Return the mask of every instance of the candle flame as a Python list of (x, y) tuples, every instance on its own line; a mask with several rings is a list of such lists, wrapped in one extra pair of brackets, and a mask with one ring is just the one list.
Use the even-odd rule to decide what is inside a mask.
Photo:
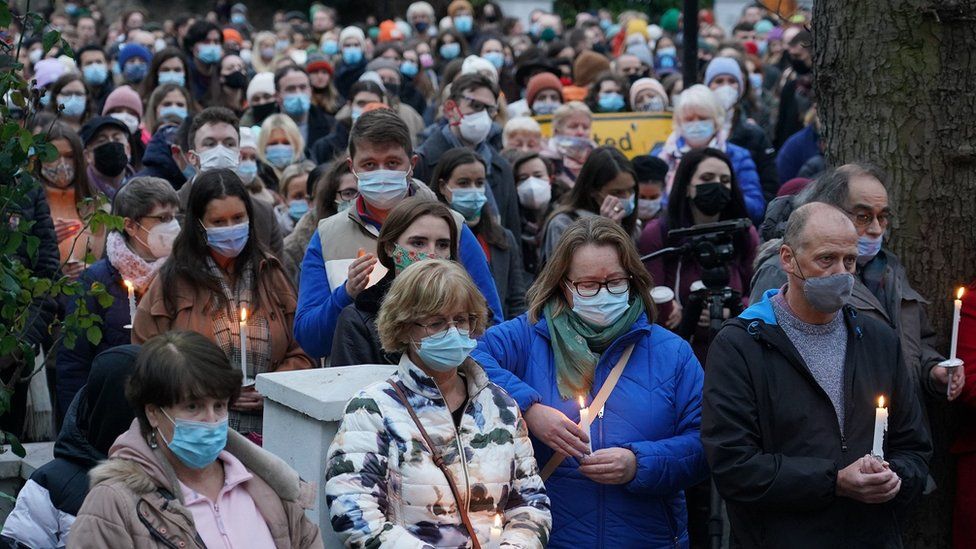
[(580, 407), (582, 409), (586, 408), (584, 397), (581, 394), (578, 398)]
[(965, 292), (965, 291), (964, 287), (959, 287), (956, 294), (956, 298), (957, 300), (961, 300)]
[(499, 529), (502, 525), (502, 518), (501, 514), (496, 514), (495, 517), (494, 522), (494, 526)]
[(123, 282), (125, 286), (126, 286), (128, 290), (133, 290), (134, 288), (134, 286), (132, 282), (128, 280), (124, 280)]
[(885, 406), (885, 399), (883, 395), (879, 397), (878, 402), (878, 407), (880, 408), (884, 408)]
[(247, 311), (246, 307), (242, 307), (240, 316), (241, 322), (246, 322), (247, 316)]

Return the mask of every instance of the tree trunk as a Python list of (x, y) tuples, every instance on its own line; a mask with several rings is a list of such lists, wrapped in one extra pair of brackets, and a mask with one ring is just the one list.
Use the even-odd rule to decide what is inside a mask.
[[(891, 178), (890, 201), (897, 217), (886, 243), (904, 262), (914, 287), (931, 302), (928, 313), (943, 342), (940, 351), (947, 353), (952, 290), (975, 277), (976, 269), (976, 83), (976, 0), (817, 0), (813, 22), (815, 84), (828, 166), (864, 159), (882, 166)], [(947, 451), (954, 431), (952, 411), (945, 403), (927, 402), (935, 449), (930, 471), (939, 489), (919, 501), (905, 528), (905, 547), (938, 548), (951, 546), (952, 511), (955, 488), (954, 464)]]

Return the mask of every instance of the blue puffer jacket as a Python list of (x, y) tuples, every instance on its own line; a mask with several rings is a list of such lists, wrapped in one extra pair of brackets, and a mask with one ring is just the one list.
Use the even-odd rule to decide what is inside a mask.
[[(586, 401), (591, 401), (628, 345), (636, 344), (630, 359), (604, 408), (591, 425), (592, 449), (619, 447), (631, 449), (637, 457), (636, 477), (626, 485), (599, 485), (580, 474), (578, 460), (568, 457), (545, 483), (551, 500), (553, 519), (549, 548), (617, 548), (688, 547), (687, 518), (683, 490), (707, 478), (707, 468), (699, 435), (703, 372), (688, 343), (660, 326), (651, 325), (643, 314), (626, 334), (613, 343), (601, 357), (596, 367), (594, 388)], [(523, 411), (536, 402), (556, 408), (572, 420), (579, 422), (579, 408), (576, 400), (561, 400), (556, 383), (554, 359), (545, 318), (532, 325), (524, 315), (489, 329), (471, 356), (481, 364), (492, 380), (507, 390)], [(554, 451), (533, 437), (534, 452), (541, 470)]]

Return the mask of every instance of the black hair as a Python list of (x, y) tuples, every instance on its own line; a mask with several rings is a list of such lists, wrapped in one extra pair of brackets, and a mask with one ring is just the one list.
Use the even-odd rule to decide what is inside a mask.
[[(570, 212), (577, 209), (588, 211), (599, 215), (601, 204), (597, 202), (596, 196), (605, 185), (622, 173), (629, 173), (634, 179), (633, 190), (636, 196), (638, 190), (636, 173), (630, 161), (616, 148), (607, 146), (595, 148), (589, 155), (581, 168), (575, 183), (569, 194), (565, 196), (564, 203), (552, 212), (550, 219), (557, 214)], [(630, 215), (621, 220), (621, 225), (628, 234), (633, 234), (637, 220), (637, 208), (635, 207)]]
[(584, 101), (593, 113), (599, 113), (599, 100), (600, 90), (604, 81), (612, 81), (616, 83), (620, 89), (620, 93), (624, 100), (624, 106), (621, 112), (626, 111), (630, 111), (629, 86), (626, 81), (609, 71), (605, 71), (596, 77), (589, 87)]
[[(440, 157), (430, 179), (430, 186), (435, 192), (439, 201), (449, 206), (451, 206), (440, 188), (446, 184), (457, 167), (478, 162), (487, 169), (487, 163), (480, 155), (465, 147), (458, 147), (449, 150)], [(500, 249), (504, 250), (508, 249), (508, 241), (504, 230), (494, 218), (495, 212), (488, 201), (482, 208), (480, 219), (476, 226), (470, 227), (475, 235), (483, 237), (487, 243)], [(491, 182), (486, 178), (485, 183), (486, 191)]]
[(219, 27), (215, 24), (205, 20), (199, 19), (192, 24), (187, 31), (183, 39), (183, 43), (184, 51), (188, 57), (193, 57), (193, 49), (196, 44), (206, 39), (207, 35), (212, 31), (216, 31), (221, 34)]

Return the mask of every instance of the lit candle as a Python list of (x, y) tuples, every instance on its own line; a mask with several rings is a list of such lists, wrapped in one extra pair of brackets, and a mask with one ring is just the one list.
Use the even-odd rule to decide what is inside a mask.
[(132, 282), (128, 280), (124, 280), (124, 284), (127, 288), (130, 319), (129, 328), (131, 329), (134, 324), (134, 319), (136, 312), (136, 302), (134, 290), (134, 286)]
[(498, 549), (500, 546), (503, 530), (502, 523), (502, 515), (499, 513), (495, 515), (494, 524), (490, 530), (489, 545), (489, 549)]
[(244, 385), (249, 384), (247, 369), (247, 308), (242, 306), (240, 314), (240, 339), (241, 361), (241, 367)]
[[(580, 410), (580, 429), (589, 435), (591, 418), (590, 419), (589, 409), (585, 405), (584, 397), (580, 394), (579, 398)], [(588, 442), (588, 448), (591, 453), (592, 451), (592, 446), (591, 442)]]
[(952, 325), (952, 331), (950, 353), (950, 360), (955, 360), (957, 357), (958, 331), (960, 321), (962, 302), (962, 298), (964, 294), (964, 288), (960, 287), (957, 291), (956, 298), (954, 301), (954, 307)]
[(883, 447), (884, 435), (887, 429), (888, 415), (888, 410), (885, 406), (885, 401), (884, 396), (880, 396), (878, 400), (878, 406), (876, 410), (874, 432), (872, 454), (882, 460), (884, 459), (884, 452)]

